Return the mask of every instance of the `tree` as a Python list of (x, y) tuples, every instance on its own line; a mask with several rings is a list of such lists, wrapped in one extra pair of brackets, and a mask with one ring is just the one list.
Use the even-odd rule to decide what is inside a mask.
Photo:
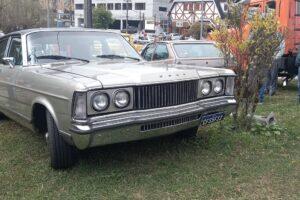
[(0, 0), (0, 29), (4, 31), (5, 32), (9, 32), (21, 29), (28, 28), (43, 27), (46, 23), (46, 18), (45, 11), (42, 7), (39, 0)]
[(232, 68), (237, 73), (236, 82), (236, 89), (235, 93), (237, 100), (237, 109), (234, 115), (235, 126), (240, 129), (251, 129), (252, 121), (257, 105), (258, 99), (258, 90), (265, 81), (266, 77), (266, 73), (272, 65), (274, 57), (278, 51), (283, 38), (282, 34), (278, 33), (279, 27), (275, 14), (273, 12), (267, 13), (260, 13), (259, 11), (250, 13), (247, 7), (240, 4), (229, 3), (229, 14), (225, 20), (221, 20), (217, 22), (217, 28), (213, 32), (211, 36), (219, 48), (224, 54), (227, 66)]
[[(192, 24), (188, 31), (188, 34), (194, 38), (196, 39), (200, 39), (200, 32), (201, 26), (200, 22), (194, 22), (196, 23)], [(213, 29), (210, 24), (206, 23), (204, 23), (203, 28), (203, 37), (205, 38), (207, 37), (209, 32)]]
[(114, 22), (114, 19), (112, 18), (112, 14), (111, 12), (106, 10), (102, 7), (97, 7), (93, 9), (93, 26), (94, 28), (103, 29), (108, 29), (110, 25)]

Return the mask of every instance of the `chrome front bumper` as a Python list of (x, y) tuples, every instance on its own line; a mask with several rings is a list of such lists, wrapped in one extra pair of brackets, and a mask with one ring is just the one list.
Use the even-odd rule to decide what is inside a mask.
[(142, 131), (141, 128), (145, 123), (158, 122), (187, 116), (196, 115), (200, 116), (209, 113), (219, 111), (229, 114), (234, 111), (236, 105), (236, 101), (233, 96), (223, 96), (220, 97), (205, 99), (186, 104), (168, 107), (144, 110), (138, 110), (92, 117), (87, 120), (81, 121), (73, 121), (69, 132), (72, 138), (72, 140), (75, 146), (80, 149), (114, 143), (136, 140), (174, 133), (183, 130), (193, 127), (199, 126), (199, 116), (197, 119), (180, 123), (172, 124), (169, 126), (161, 128), (157, 128), (146, 131)]

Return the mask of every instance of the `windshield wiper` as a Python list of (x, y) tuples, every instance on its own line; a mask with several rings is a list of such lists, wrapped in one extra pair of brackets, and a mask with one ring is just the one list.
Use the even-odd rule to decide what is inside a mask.
[(117, 59), (130, 59), (140, 61), (140, 59), (135, 57), (126, 56), (111, 54), (108, 54), (104, 55), (99, 55), (95, 57), (99, 58), (103, 58), (114, 59), (116, 58)]
[(46, 55), (44, 56), (40, 56), (36, 57), (37, 60), (42, 59), (46, 59), (61, 60), (70, 60), (74, 59), (72, 60), (77, 60), (85, 62), (87, 62), (88, 64), (89, 60), (79, 58), (71, 57), (64, 56), (58, 55)]

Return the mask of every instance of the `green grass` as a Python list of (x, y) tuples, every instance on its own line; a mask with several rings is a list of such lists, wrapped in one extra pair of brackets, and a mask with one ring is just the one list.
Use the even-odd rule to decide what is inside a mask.
[(266, 103), (258, 108), (258, 113), (266, 114), (274, 110), (279, 124), (283, 128), (280, 134), (267, 136), (262, 134), (246, 133), (234, 133), (228, 127), (229, 120), (201, 130), (195, 139), (184, 140), (174, 136), (155, 139), (108, 146), (89, 150), (81, 153), (79, 163), (74, 168), (64, 171), (54, 171), (49, 166), (49, 156), (43, 137), (24, 129), (14, 122), (7, 120), (0, 123), (0, 199), (151, 199), (300, 199), (300, 105), (296, 104), (297, 87), (293, 85), (278, 91), (277, 95), (266, 99)]

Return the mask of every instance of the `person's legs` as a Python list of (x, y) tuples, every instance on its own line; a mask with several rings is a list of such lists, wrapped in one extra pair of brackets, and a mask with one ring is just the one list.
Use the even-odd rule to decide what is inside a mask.
[(278, 71), (279, 65), (280, 65), (282, 60), (281, 58), (277, 58), (274, 62), (270, 72), (270, 78), (269, 91), (269, 95), (271, 96), (275, 94), (277, 87), (278, 75)]
[(268, 84), (264, 83), (259, 90), (259, 103), (263, 103), (264, 102), (264, 98), (266, 89), (266, 85)]

